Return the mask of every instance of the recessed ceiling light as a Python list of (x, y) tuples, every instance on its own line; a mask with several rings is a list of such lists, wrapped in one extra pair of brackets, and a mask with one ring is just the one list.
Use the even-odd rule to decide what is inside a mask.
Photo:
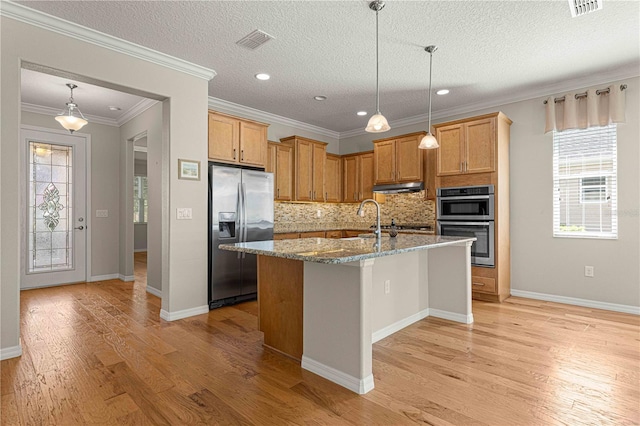
[(327, 97), (325, 96), (319, 95), (321, 96), (314, 96), (314, 100), (319, 101), (323, 101), (327, 99)]
[(445, 95), (449, 93), (450, 91), (447, 89), (441, 89), (436, 92), (437, 95)]
[(108, 109), (111, 111), (120, 111), (121, 109), (120, 107), (114, 106), (108, 106)]
[(259, 73), (255, 75), (255, 78), (265, 81), (270, 79), (270, 75), (269, 75), (265, 73)]
[(359, 116), (363, 116), (367, 115), (367, 112), (365, 111), (361, 111), (357, 112), (358, 117)]

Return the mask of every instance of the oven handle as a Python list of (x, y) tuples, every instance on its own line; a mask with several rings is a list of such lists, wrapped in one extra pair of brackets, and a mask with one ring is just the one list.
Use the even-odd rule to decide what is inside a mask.
[(481, 195), (463, 196), (440, 196), (436, 197), (441, 201), (452, 200), (476, 200), (491, 199), (492, 196), (493, 198), (493, 194), (489, 194), (485, 195)]
[(484, 221), (464, 222), (458, 222), (452, 221), (438, 220), (439, 225), (469, 225), (474, 226), (472, 225), (489, 226), (493, 221)]

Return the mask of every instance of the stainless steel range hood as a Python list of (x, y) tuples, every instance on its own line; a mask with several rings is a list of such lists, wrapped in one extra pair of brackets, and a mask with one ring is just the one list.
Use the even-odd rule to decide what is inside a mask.
[(401, 183), (381, 185), (374, 185), (373, 190), (374, 193), (391, 194), (406, 193), (417, 192), (423, 190), (424, 186), (423, 182), (410, 182), (406, 183)]

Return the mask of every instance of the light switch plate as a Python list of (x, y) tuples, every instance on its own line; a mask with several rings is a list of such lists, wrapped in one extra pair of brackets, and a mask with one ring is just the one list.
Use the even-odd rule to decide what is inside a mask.
[(108, 210), (96, 210), (96, 217), (99, 218), (107, 218), (108, 216)]
[(177, 208), (177, 219), (180, 220), (191, 220), (192, 218), (192, 209), (190, 208)]

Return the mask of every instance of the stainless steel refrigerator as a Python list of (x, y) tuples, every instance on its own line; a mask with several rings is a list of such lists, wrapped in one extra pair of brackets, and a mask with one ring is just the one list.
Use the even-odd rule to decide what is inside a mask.
[(257, 260), (255, 255), (226, 251), (218, 249), (219, 244), (269, 240), (273, 239), (274, 204), (273, 199), (273, 174), (255, 170), (245, 169), (209, 163), (209, 309), (256, 298), (257, 288)]

